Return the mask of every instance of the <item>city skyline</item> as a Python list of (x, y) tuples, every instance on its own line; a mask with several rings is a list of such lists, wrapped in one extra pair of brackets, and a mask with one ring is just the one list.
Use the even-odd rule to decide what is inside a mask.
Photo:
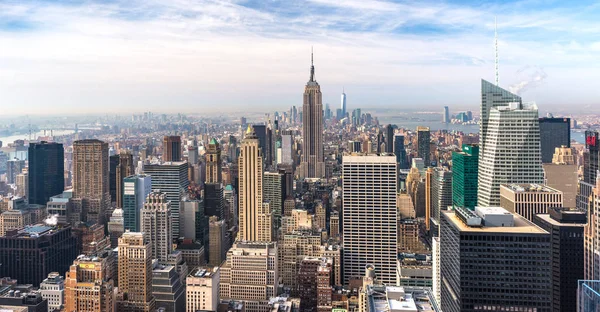
[[(494, 16), (498, 17), (500, 86), (510, 90), (525, 85), (522, 94), (526, 100), (535, 100), (549, 108), (576, 103), (579, 110), (596, 105), (592, 84), (598, 77), (597, 71), (589, 70), (600, 65), (594, 54), (600, 47), (600, 39), (595, 32), (600, 24), (594, 17), (600, 6), (587, 3), (542, 5), (527, 1), (502, 4), (412, 3), (376, 1), (347, 1), (311, 0), (304, 5), (299, 2), (188, 2), (160, 3), (113, 1), (108, 3), (57, 1), (27, 4), (10, 1), (0, 4), (0, 44), (5, 47), (0, 53), (6, 64), (0, 74), (0, 90), (10, 108), (5, 114), (73, 113), (74, 109), (83, 114), (105, 113), (108, 107), (113, 113), (129, 113), (142, 110), (162, 111), (166, 107), (186, 113), (215, 110), (238, 111), (250, 105), (253, 110), (277, 109), (301, 104), (299, 83), (304, 81), (310, 46), (315, 47), (315, 65), (320, 69), (316, 79), (323, 85), (323, 102), (336, 106), (343, 87), (348, 95), (348, 107), (412, 107), (415, 103), (429, 109), (449, 105), (453, 110), (477, 107), (478, 97), (474, 87), (481, 78), (494, 81)], [(269, 93), (257, 91), (269, 87)]]

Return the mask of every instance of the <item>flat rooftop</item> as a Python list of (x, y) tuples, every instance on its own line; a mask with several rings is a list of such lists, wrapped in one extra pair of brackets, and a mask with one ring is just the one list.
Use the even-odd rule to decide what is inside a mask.
[(516, 193), (534, 192), (539, 193), (541, 192), (546, 193), (559, 193), (560, 191), (552, 188), (545, 185), (539, 184), (502, 184), (500, 188), (504, 187)]
[(490, 226), (474, 227), (466, 225), (463, 221), (459, 219), (455, 212), (451, 211), (440, 211), (441, 214), (446, 215), (451, 222), (461, 231), (465, 232), (486, 233), (486, 232), (493, 233), (510, 233), (533, 234), (548, 234), (547, 232), (526, 219), (514, 213), (514, 226), (503, 227), (501, 226)]
[(587, 224), (583, 223), (566, 223), (560, 222), (554, 219), (548, 214), (537, 214), (536, 216), (539, 218), (552, 225), (559, 225), (573, 227), (583, 227)]

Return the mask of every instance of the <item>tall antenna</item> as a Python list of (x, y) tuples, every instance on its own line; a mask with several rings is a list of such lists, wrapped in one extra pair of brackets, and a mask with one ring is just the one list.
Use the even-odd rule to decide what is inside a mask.
[(497, 19), (495, 16), (495, 78), (496, 86), (500, 85), (499, 84), (499, 70), (498, 66), (499, 62), (498, 53), (498, 44), (497, 25)]

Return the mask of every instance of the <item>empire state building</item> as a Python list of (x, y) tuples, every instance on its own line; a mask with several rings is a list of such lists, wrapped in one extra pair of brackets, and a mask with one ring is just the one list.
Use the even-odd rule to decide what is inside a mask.
[(301, 178), (323, 178), (325, 175), (325, 171), (323, 143), (323, 116), (322, 95), (319, 84), (315, 81), (314, 72), (313, 57), (311, 52), (311, 67), (310, 78), (305, 87), (303, 102), (303, 136), (302, 155), (299, 173)]

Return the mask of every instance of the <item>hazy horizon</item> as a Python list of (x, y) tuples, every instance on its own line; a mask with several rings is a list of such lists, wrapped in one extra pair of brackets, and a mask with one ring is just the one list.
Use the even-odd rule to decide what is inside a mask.
[(591, 110), (600, 103), (595, 83), (600, 79), (600, 20), (600, 4), (593, 2), (558, 2), (514, 1), (501, 3), (472, 1), (418, 2), (362, 0), (256, 1), (136, 1), (117, 0), (106, 2), (61, 0), (28, 2), (6, 1), (0, 4), (0, 88), (3, 115), (83, 115), (128, 114), (146, 111), (161, 113), (209, 114), (251, 111), (285, 111), (292, 105), (301, 106), (304, 85), (309, 77), (311, 45), (314, 49), (316, 79), (321, 85), (324, 101), (334, 110), (339, 107), (342, 87), (347, 91), (349, 108), (376, 109), (410, 109), (418, 106), (424, 111), (439, 111), (446, 105), (453, 111), (478, 110), (480, 99), (480, 79), (494, 81), (494, 16), (497, 16), (500, 86), (515, 91), (521, 88), (524, 101), (537, 101), (541, 111), (565, 110), (565, 105), (572, 112)]

